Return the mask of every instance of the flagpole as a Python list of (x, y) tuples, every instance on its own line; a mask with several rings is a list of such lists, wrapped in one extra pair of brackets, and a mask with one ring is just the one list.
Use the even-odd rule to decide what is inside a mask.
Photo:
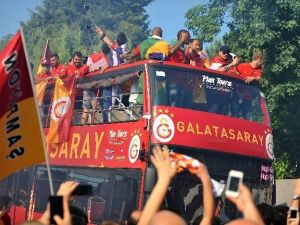
[(26, 48), (25, 39), (22, 27), (20, 29), (21, 37), (24, 48), (25, 55), (27, 66), (29, 73), (31, 84), (32, 89), (35, 102), (36, 111), (38, 115), (38, 118), (40, 130), (42, 138), (43, 148), (46, 164), (48, 175), (49, 180), (50, 190), (51, 195), (54, 195), (54, 192), (52, 178), (50, 167), (48, 154), (47, 151), (45, 138), (42, 126), (40, 114), (38, 107), (38, 104), (36, 94), (34, 90), (34, 86), (33, 81), (31, 66), (29, 62), (29, 60), (28, 53)]

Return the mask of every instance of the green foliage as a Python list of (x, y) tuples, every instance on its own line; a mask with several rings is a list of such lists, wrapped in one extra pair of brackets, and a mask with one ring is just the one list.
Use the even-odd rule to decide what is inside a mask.
[[(95, 27), (90, 18), (99, 26), (103, 28), (113, 41), (118, 32), (122, 32), (126, 33), (129, 43), (132, 47), (146, 38), (148, 33), (148, 15), (146, 14), (145, 7), (154, 0), (143, 0), (139, 1), (131, 0), (78, 0), (44, 0), (42, 4), (32, 11), (30, 20), (22, 24), (25, 34), (26, 42), (30, 58), (36, 69), (38, 65), (47, 39), (50, 38), (50, 46), (53, 53), (58, 53), (63, 62), (68, 62), (71, 56), (74, 51), (80, 51), (85, 55), (90, 54), (93, 50), (98, 51), (102, 44), (93, 28)], [(92, 25), (92, 30), (90, 30), (90, 39), (88, 30), (84, 29), (86, 24)], [(90, 10), (85, 10), (83, 5), (88, 3)], [(6, 40), (0, 40), (0, 48), (2, 43)], [(91, 39), (94, 44), (91, 44)]]
[(187, 28), (193, 32), (195, 36), (205, 42), (209, 42), (213, 41), (216, 34), (220, 32), (220, 29), (223, 23), (223, 18), (225, 14), (228, 9), (228, 1), (225, 0), (221, 1), (210, 1), (209, 3), (201, 5), (194, 7), (187, 12), (185, 17), (187, 18), (186, 24)]
[(211, 58), (212, 58), (217, 55), (221, 46), (224, 45), (223, 40), (220, 38), (215, 38), (213, 42), (209, 44), (206, 50), (206, 51), (210, 57)]
[(300, 125), (299, 121), (300, 115), (300, 66), (299, 62), (300, 56), (300, 2), (296, 0), (209, 0), (208, 2), (202, 5), (189, 10), (186, 15), (187, 20), (186, 24), (194, 33), (197, 37), (206, 41), (211, 41), (219, 31), (221, 26), (228, 20), (228, 14), (231, 22), (226, 24), (230, 30), (223, 38), (224, 43), (230, 46), (233, 52), (241, 56), (244, 61), (250, 61), (254, 49), (262, 49), (265, 56), (265, 62), (263, 68), (263, 73), (262, 86), (266, 95), (271, 117), (275, 144), (275, 152), (280, 153), (286, 152), (286, 154), (292, 155), (291, 160), (300, 158)]
[(276, 179), (283, 179), (292, 178), (293, 175), (295, 171), (292, 168), (290, 164), (289, 155), (285, 152), (284, 152), (276, 158), (275, 163), (274, 161), (275, 169)]
[(11, 35), (6, 35), (8, 36), (4, 36), (0, 41), (0, 50), (1, 52), (3, 48), (11, 38), (13, 36)]

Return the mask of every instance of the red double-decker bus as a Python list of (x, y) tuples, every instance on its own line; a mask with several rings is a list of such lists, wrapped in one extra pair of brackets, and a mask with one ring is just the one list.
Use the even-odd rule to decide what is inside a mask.
[[(188, 65), (154, 61), (143, 61), (111, 68), (102, 74), (92, 73), (78, 81), (76, 101), (71, 128), (68, 141), (48, 150), (55, 191), (61, 182), (68, 180), (74, 180), (93, 186), (93, 196), (75, 196), (71, 203), (87, 213), (90, 223), (95, 224), (106, 219), (123, 220), (132, 209), (141, 209), (155, 182), (155, 173), (149, 158), (153, 144), (167, 144), (172, 151), (191, 156), (206, 164), (212, 178), (221, 183), (226, 180), (229, 169), (244, 171), (244, 181), (251, 189), (256, 202), (272, 202), (273, 175), (272, 161), (273, 157), (273, 140), (270, 122), (263, 94), (258, 83), (248, 84), (235, 75), (193, 67)], [(13, 224), (17, 224), (26, 219), (36, 218), (45, 210), (49, 194), (49, 186), (46, 166), (40, 165), (17, 173), (0, 182), (0, 195), (9, 195), (12, 199), (10, 210)], [(170, 187), (165, 200), (165, 204), (180, 211), (188, 221), (192, 221), (202, 210), (202, 193), (201, 184), (197, 178), (184, 171), (176, 176)], [(87, 124), (81, 124), (83, 98), (82, 93), (85, 88), (97, 93), (94, 106), (90, 111)], [(47, 134), (52, 103), (46, 101), (43, 109), (43, 123)], [(225, 199), (222, 208), (222, 219), (234, 217), (236, 212)], [(48, 95), (54, 86), (49, 84)]]

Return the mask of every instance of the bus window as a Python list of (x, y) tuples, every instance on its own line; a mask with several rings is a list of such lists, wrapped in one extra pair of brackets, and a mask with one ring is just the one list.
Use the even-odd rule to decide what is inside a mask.
[[(31, 199), (30, 200), (34, 202), (35, 206), (35, 210), (41, 212), (45, 211), (48, 201), (48, 199), (50, 195), (50, 188), (48, 180), (48, 174), (46, 168), (42, 167), (38, 167), (37, 170), (36, 177), (34, 183), (31, 188), (31, 190), (33, 190), (35, 194), (34, 196), (30, 196)], [(53, 179), (54, 192), (56, 193), (57, 192), (60, 185), (60, 184), (66, 180), (67, 173), (67, 169), (65, 168), (61, 168), (51, 167), (51, 171)]]
[(78, 85), (80, 89), (77, 89), (77, 94), (75, 107), (73, 121), (73, 125), (92, 124), (107, 123), (131, 121), (136, 121), (142, 116), (142, 103), (137, 100), (139, 96), (143, 94), (142, 90), (138, 88), (139, 78), (142, 72), (143, 71), (128, 74), (124, 74), (111, 78), (112, 77)]
[(130, 210), (131, 209), (137, 206), (136, 204), (138, 199), (138, 181), (135, 177), (131, 178), (130, 176), (126, 176), (126, 174), (123, 174), (119, 173), (121, 174), (116, 174), (114, 177), (114, 188), (115, 186), (112, 204), (112, 209), (113, 209), (111, 217), (119, 221), (123, 220), (129, 214)]
[(76, 168), (72, 168), (71, 167), (69, 177), (82, 183), (93, 185), (93, 196), (74, 196), (73, 205), (80, 208), (89, 215), (89, 219), (94, 223), (98, 223), (106, 219), (120, 220), (125, 218), (130, 210), (134, 209), (137, 207), (139, 183), (141, 172), (137, 170), (128, 170), (116, 169), (114, 170), (104, 169)]
[(26, 169), (21, 172), (13, 175), (12, 174), (13, 180), (13, 181), (11, 184), (10, 190), (10, 194), (15, 205), (25, 207), (26, 205), (29, 201), (31, 186), (32, 179), (27, 179), (30, 177), (30, 173), (33, 172), (29, 169)]
[(10, 187), (9, 183), (9, 179), (7, 178), (5, 179), (0, 180), (0, 196), (4, 196), (8, 195), (9, 190), (8, 189), (9, 185)]
[(213, 73), (188, 69), (163, 66), (153, 66), (151, 70), (152, 84), (152, 93), (153, 105), (163, 105), (202, 111), (249, 120), (261, 123), (264, 121), (264, 115), (261, 102), (262, 98), (259, 86), (257, 85), (249, 85), (240, 80)]

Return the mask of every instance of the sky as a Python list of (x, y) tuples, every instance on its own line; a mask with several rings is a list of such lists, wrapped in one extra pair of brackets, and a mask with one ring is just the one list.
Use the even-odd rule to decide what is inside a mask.
[[(163, 36), (165, 40), (169, 42), (176, 37), (177, 31), (184, 28), (185, 19), (184, 17), (187, 10), (201, 3), (201, 0), (154, 0), (150, 5), (146, 7), (146, 10), (149, 15), (150, 19), (150, 23), (149, 28), (156, 26), (162, 27), (163, 31)], [(0, 38), (8, 34), (12, 34), (16, 32), (19, 27), (21, 21), (27, 21), (30, 17), (30, 10), (34, 10), (36, 6), (40, 5), (42, 2), (42, 0), (6, 0), (1, 2), (0, 13)]]

